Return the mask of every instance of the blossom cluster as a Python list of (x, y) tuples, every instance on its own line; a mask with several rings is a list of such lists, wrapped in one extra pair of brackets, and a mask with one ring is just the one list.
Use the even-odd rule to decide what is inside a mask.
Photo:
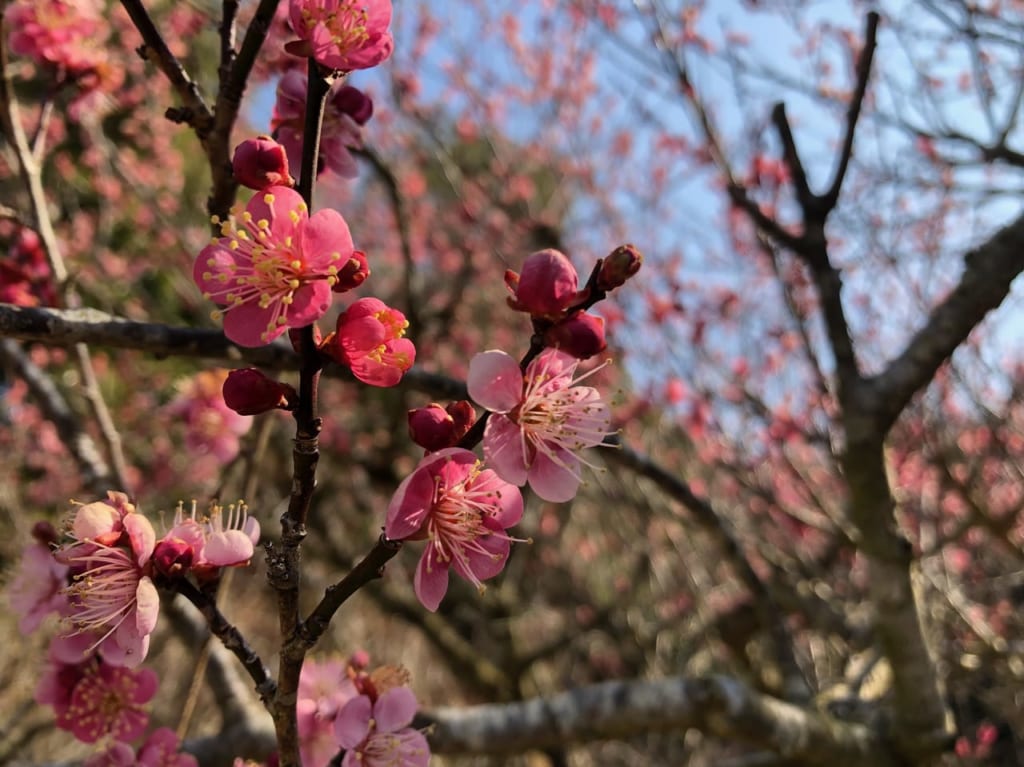
[[(581, 375), (576, 373), (581, 360), (605, 348), (602, 323), (581, 309), (592, 288), (579, 290), (576, 270), (560, 251), (542, 250), (527, 258), (521, 275), (509, 271), (505, 281), (513, 291), (512, 308), (530, 313), (534, 321), (550, 332), (544, 336), (548, 345), (524, 367), (503, 350), (490, 350), (476, 355), (470, 362), (467, 386), (471, 398), (490, 412), (483, 435), (484, 462), (459, 444), (470, 429), (475, 414), (471, 403), (463, 401), (444, 407), (435, 403), (409, 412), (410, 436), (428, 453), (398, 488), (389, 505), (384, 534), (394, 540), (428, 540), (415, 574), (414, 589), (423, 606), (436, 611), (447, 590), (449, 569), (482, 590), (482, 582), (502, 571), (514, 539), (506, 532), (523, 517), (523, 501), (519, 488), (528, 484), (542, 500), (561, 503), (574, 497), (582, 480), (580, 450), (601, 444), (611, 432), (611, 411), (596, 388), (579, 384), (603, 365)], [(630, 245), (616, 251), (596, 270), (593, 290), (603, 292), (622, 285), (639, 268), (640, 256)]]
[(359, 651), (345, 663), (338, 660), (319, 662), (307, 661), (303, 667), (298, 690), (298, 729), (302, 762), (305, 767), (326, 767), (340, 749), (346, 751), (341, 767), (389, 767), (395, 765), (406, 767), (423, 767), (429, 762), (430, 752), (424, 734), (410, 726), (419, 704), (408, 686), (408, 674), (404, 669), (386, 666), (367, 672), (370, 657)]
[(77, 505), (62, 536), (49, 524), (39, 523), (34, 530), (35, 542), (27, 547), (8, 589), (10, 604), (24, 633), (37, 632), (48, 615), (58, 615), (62, 628), (49, 645), (48, 666), (36, 689), (36, 701), (54, 707), (57, 725), (85, 743), (113, 741), (108, 750), (89, 761), (89, 765), (120, 764), (129, 754), (141, 762), (142, 754), (163, 754), (166, 767), (189, 767), (196, 763), (191, 758), (177, 755), (177, 737), (156, 730), (137, 752), (128, 744), (142, 735), (149, 721), (145, 706), (157, 690), (157, 677), (152, 671), (138, 668), (146, 656), (159, 613), (158, 583), (170, 584), (176, 578), (192, 577), (200, 581), (216, 578), (221, 568), (248, 564), (260, 535), (259, 525), (242, 503), (228, 507), (212, 506), (208, 515), (198, 516), (194, 504), (188, 514), (180, 504), (172, 525), (159, 540), (151, 523), (124, 493), (111, 491), (106, 500)]

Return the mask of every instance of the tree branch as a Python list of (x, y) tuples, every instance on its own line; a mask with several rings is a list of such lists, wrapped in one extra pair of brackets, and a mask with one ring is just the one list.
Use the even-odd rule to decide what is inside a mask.
[(753, 691), (737, 680), (722, 676), (699, 678), (675, 678), (656, 681), (614, 681), (580, 688), (550, 697), (509, 704), (490, 704), (464, 708), (444, 707), (425, 712), (415, 724), (433, 726), (428, 738), (435, 753), (508, 754), (569, 743), (622, 738), (650, 732), (695, 729), (732, 741), (740, 741), (775, 751), (795, 764), (839, 767), (894, 767), (898, 764), (881, 739), (864, 726), (837, 722), (817, 712), (794, 706)]

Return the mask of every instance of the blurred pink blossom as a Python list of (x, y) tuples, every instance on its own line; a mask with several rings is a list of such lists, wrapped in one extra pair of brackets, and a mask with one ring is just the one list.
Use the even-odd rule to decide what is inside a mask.
[(80, 741), (92, 743), (106, 736), (125, 742), (136, 739), (145, 729), (149, 717), (143, 706), (153, 698), (158, 686), (157, 674), (149, 669), (133, 670), (100, 662), (92, 663), (74, 687), (68, 707), (56, 717), (57, 726), (70, 732)]
[(56, 560), (50, 547), (42, 543), (33, 543), (26, 547), (13, 578), (7, 586), (8, 600), (13, 611), (19, 618), (19, 630), (26, 635), (36, 631), (44, 619), (51, 613), (60, 613), (66, 611), (68, 602), (64, 589), (67, 585), (68, 567)]
[(365, 694), (356, 696), (341, 709), (335, 722), (335, 733), (338, 742), (346, 751), (341, 767), (426, 767), (430, 758), (429, 746), (422, 733), (410, 727), (418, 706), (415, 696), (409, 688), (401, 686), (386, 690), (374, 699)]
[(222, 395), (223, 385), (228, 375), (228, 370), (213, 369), (201, 372), (178, 384), (179, 395), (169, 404), (166, 412), (184, 425), (185, 433), (185, 446), (192, 452), (212, 455), (221, 463), (227, 463), (239, 453), (240, 439), (252, 426), (252, 419), (239, 414), (227, 406)]

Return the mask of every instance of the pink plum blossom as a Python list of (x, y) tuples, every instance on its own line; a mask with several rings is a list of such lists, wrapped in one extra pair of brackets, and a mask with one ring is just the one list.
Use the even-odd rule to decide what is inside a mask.
[(193, 276), (205, 296), (226, 307), (224, 330), (229, 339), (243, 346), (260, 346), (272, 341), (288, 329), (310, 325), (327, 311), (331, 301), (331, 287), (337, 280), (337, 274), (354, 250), (348, 226), (338, 211), (323, 208), (311, 217), (301, 195), (288, 187), (273, 186), (254, 195), (244, 210), (235, 213), (228, 221), (220, 223), (222, 235), (201, 251), (195, 262)]
[(326, 767), (339, 749), (334, 736), (334, 723), (340, 708), (358, 694), (347, 672), (347, 665), (341, 660), (335, 659), (321, 662), (306, 661), (302, 669), (299, 682), (297, 708), (297, 721), (303, 767)]
[(327, 68), (345, 71), (374, 67), (389, 58), (393, 50), (393, 39), (388, 30), (392, 14), (391, 0), (290, 0), (290, 16), (293, 28), (302, 41), (285, 46), (292, 54), (310, 56)]
[(154, 695), (158, 686), (158, 676), (150, 669), (129, 669), (98, 662), (91, 665), (75, 686), (68, 707), (58, 714), (56, 721), (58, 727), (69, 731), (80, 741), (92, 743), (106, 736), (121, 741), (131, 741), (141, 735), (148, 723), (148, 714), (143, 707)]
[(114, 742), (105, 750), (86, 759), (83, 763), (83, 767), (198, 767), (198, 762), (194, 756), (179, 751), (180, 743), (176, 733), (168, 728), (156, 729), (139, 748), (137, 753), (131, 745), (121, 742)]
[(12, 52), (32, 58), (38, 63), (61, 67), (73, 75), (87, 71), (94, 67), (100, 52), (94, 42), (103, 38), (105, 30), (102, 13), (102, 5), (93, 0), (18, 0), (9, 7), (7, 21)]
[(254, 139), (248, 139), (240, 143), (236, 148), (232, 158), (232, 171), (235, 178), (240, 184), (252, 189), (261, 190), (274, 185), (292, 186), (293, 182), (289, 170), (289, 160), (285, 147), (269, 137), (261, 135)]
[(79, 506), (70, 530), (74, 542), (61, 548), (55, 555), (60, 562), (68, 566), (73, 577), (72, 582), (65, 590), (69, 600), (67, 620), (77, 633), (85, 632), (93, 636), (93, 643), (109, 663), (134, 667), (144, 660), (159, 612), (159, 596), (146, 568), (155, 545), (155, 534), (149, 521), (141, 514), (103, 502)]
[(68, 604), (67, 596), (64, 590), (67, 584), (68, 567), (56, 560), (50, 547), (42, 543), (29, 544), (24, 551), (17, 570), (7, 587), (9, 602), (13, 611), (19, 618), (19, 629), (24, 636), (36, 631), (48, 615), (65, 611)]
[(353, 303), (338, 319), (335, 337), (327, 350), (337, 361), (350, 367), (354, 376), (362, 382), (376, 386), (387, 387), (396, 385), (415, 362), (415, 348), (412, 342), (404, 337), (409, 322), (402, 313), (389, 307), (377, 298), (364, 298)]
[(515, 485), (529, 484), (541, 498), (554, 502), (567, 501), (575, 495), (581, 480), (578, 450), (600, 444), (610, 432), (610, 411), (595, 388), (575, 385), (588, 374), (574, 379), (578, 361), (568, 354), (548, 348), (529, 364), (524, 377), (517, 362), (503, 351), (492, 350), (477, 355), (471, 360), (467, 382), (470, 395), (477, 403), (492, 412), (486, 427), (483, 442), (485, 459), (499, 476)]
[[(360, 90), (351, 86), (343, 85), (332, 89), (326, 100), (321, 128), (317, 174), (329, 170), (345, 178), (355, 178), (358, 171), (356, 162), (349, 150), (363, 148), (362, 127), (372, 115), (373, 109), (372, 101)], [(289, 165), (297, 174), (301, 166), (301, 160), (308, 84), (307, 75), (299, 70), (291, 70), (282, 77), (278, 84), (271, 124), (271, 129), (286, 152)]]
[(247, 505), (241, 501), (237, 504), (230, 504), (226, 509), (217, 503), (212, 504), (207, 517), (197, 517), (196, 503), (192, 503), (191, 514), (186, 514), (180, 502), (175, 515), (174, 524), (157, 546), (155, 558), (168, 548), (172, 548), (177, 558), (185, 556), (182, 548), (189, 549), (188, 566), (192, 572), (201, 577), (214, 574), (222, 567), (246, 565), (251, 559), (260, 536), (259, 522), (248, 514)]
[(489, 469), (483, 469), (473, 452), (459, 448), (449, 448), (427, 455), (397, 489), (388, 507), (385, 529), (386, 536), (394, 540), (427, 538), (427, 544), (415, 574), (414, 591), (427, 610), (436, 611), (447, 589), (449, 567), (483, 591), (482, 581), (497, 575), (503, 568), (508, 556), (512, 539), (504, 531), (519, 522), (524, 509), (520, 491)]
[(422, 733), (410, 727), (418, 706), (415, 696), (408, 687), (400, 686), (383, 691), (375, 700), (368, 695), (359, 695), (346, 703), (339, 713), (335, 722), (335, 733), (338, 742), (346, 751), (341, 767), (424, 767), (429, 763), (430, 753), (428, 744)]
[(240, 449), (240, 437), (249, 431), (252, 426), (252, 420), (238, 413), (226, 404), (222, 393), (229, 371), (221, 369), (212, 369), (203, 371), (178, 383), (178, 395), (169, 405), (166, 412), (184, 425), (185, 433), (185, 446), (193, 453), (212, 455), (219, 463), (226, 463), (235, 458)]

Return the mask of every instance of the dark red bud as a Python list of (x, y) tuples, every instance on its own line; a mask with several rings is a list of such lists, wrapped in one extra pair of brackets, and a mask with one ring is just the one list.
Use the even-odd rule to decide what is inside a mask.
[(194, 552), (190, 544), (181, 539), (174, 538), (160, 540), (153, 549), (152, 559), (155, 569), (164, 575), (172, 577), (181, 576), (187, 573), (192, 564), (194, 557)]
[(604, 291), (609, 291), (621, 286), (640, 270), (643, 262), (643, 255), (633, 244), (627, 244), (618, 247), (603, 260), (597, 279), (597, 288)]
[(586, 359), (601, 352), (607, 347), (603, 319), (585, 312), (577, 312), (548, 329), (544, 336), (546, 345), (556, 348), (579, 359)]
[(347, 261), (341, 268), (336, 276), (337, 280), (332, 286), (332, 290), (337, 293), (349, 291), (361, 285), (370, 275), (370, 271), (365, 253), (358, 251), (354, 251)]
[(38, 521), (33, 526), (31, 530), (32, 537), (39, 543), (48, 546), (56, 544), (58, 540), (58, 535), (56, 530), (50, 522), (46, 521)]
[(412, 440), (429, 452), (432, 452), (454, 446), (468, 431), (475, 419), (475, 412), (471, 403), (467, 401), (458, 401), (445, 408), (435, 402), (424, 408), (413, 409), (408, 412), (409, 433)]
[(291, 385), (281, 383), (269, 378), (255, 368), (247, 368), (230, 371), (224, 383), (222, 391), (225, 403), (229, 408), (242, 415), (254, 415), (276, 409), (292, 409), (297, 405), (298, 395)]
[(261, 136), (255, 139), (249, 139), (239, 144), (234, 153), (232, 161), (232, 169), (235, 179), (241, 184), (251, 189), (260, 190), (273, 185), (292, 186), (293, 180), (289, 172), (288, 160), (285, 148), (268, 136)]
[(358, 125), (364, 125), (373, 115), (373, 103), (369, 96), (357, 88), (346, 85), (339, 89), (331, 98), (332, 105), (340, 112), (349, 115)]

